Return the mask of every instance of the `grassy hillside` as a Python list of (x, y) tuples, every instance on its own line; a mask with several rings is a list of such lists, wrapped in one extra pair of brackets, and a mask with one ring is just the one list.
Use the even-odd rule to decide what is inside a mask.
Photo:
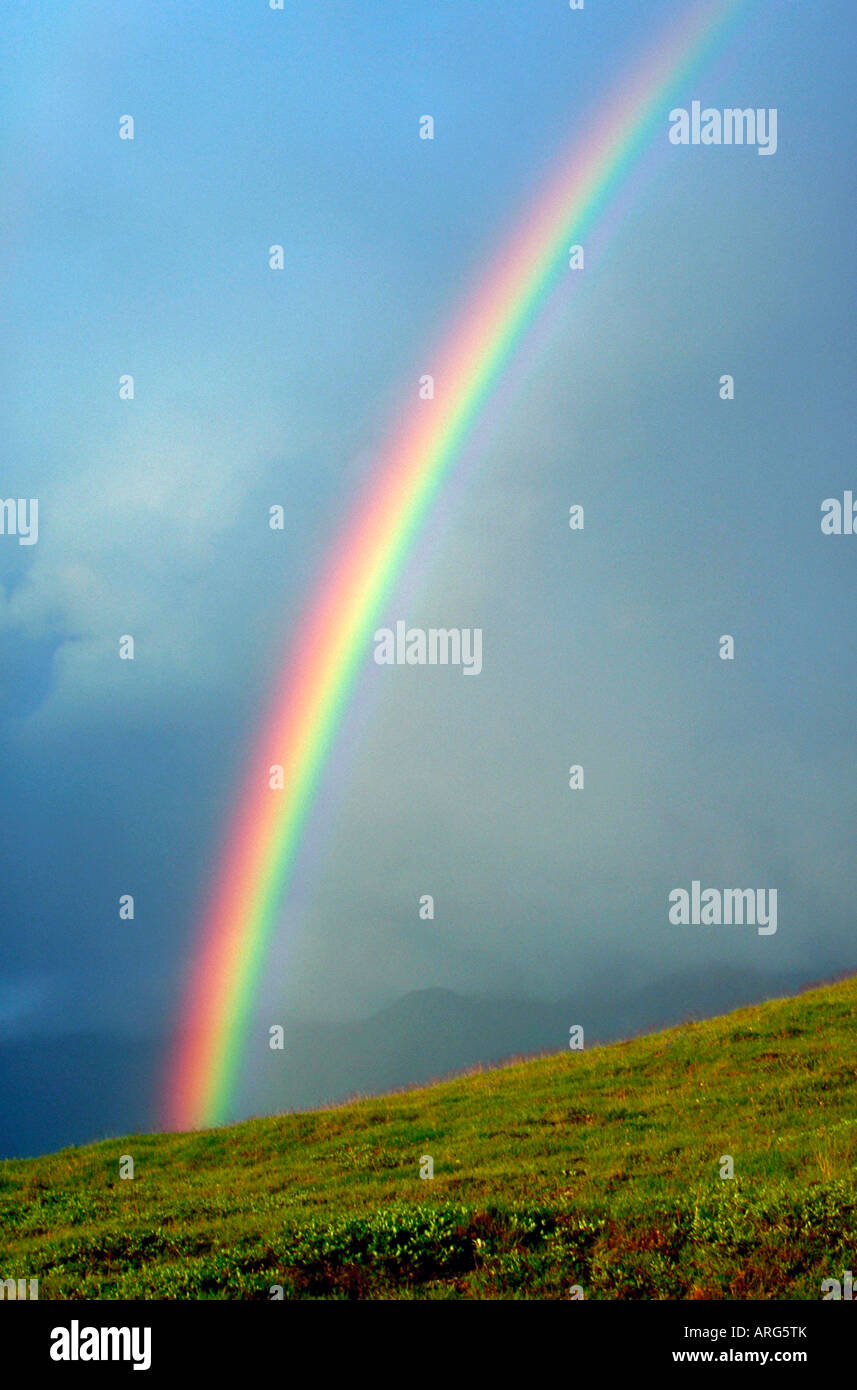
[[(857, 980), (852, 980), (633, 1041), (525, 1062), (323, 1112), (287, 1115), (191, 1135), (136, 1136), (0, 1166), (0, 1278), (39, 1276), (41, 1298), (268, 1298), (271, 1284), (283, 1285), (285, 1297), (567, 1297), (574, 1284), (589, 1298), (820, 1298), (820, 1281), (857, 1267), (857, 1035)], [(119, 1157), (133, 1155), (135, 1179), (119, 1180)], [(734, 1157), (734, 1180), (720, 1179), (720, 1157)], [(434, 1179), (418, 1176), (423, 1154), (434, 1159)]]

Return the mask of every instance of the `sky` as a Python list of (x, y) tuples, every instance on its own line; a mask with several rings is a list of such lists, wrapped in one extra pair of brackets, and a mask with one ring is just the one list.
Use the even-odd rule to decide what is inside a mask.
[[(619, 78), (689, 4), (590, 1), (577, 13), (559, 0), (287, 0), (281, 13), (259, 0), (219, 3), (5, 2), (0, 61), (10, 76), (0, 121), (4, 218), (0, 230), (0, 498), (39, 498), (38, 543), (0, 534), (0, 1046), (84, 1035), (170, 1047), (183, 981), (255, 730), (300, 615), (330, 563), (330, 548), (396, 421), (418, 406), (417, 383), (458, 309), (577, 133), (582, 140)], [(728, 969), (817, 980), (855, 969), (855, 537), (821, 534), (821, 501), (855, 487), (854, 72), (857, 31), (848, 0), (749, 0), (741, 21), (680, 102), (778, 109), (778, 150), (671, 145), (668, 112), (579, 275), (503, 377), (410, 554), (383, 621), (483, 630), (483, 671), (471, 680), (452, 668), (364, 666), (324, 778), (254, 1007), (254, 1038), (280, 1019), (364, 1018), (412, 990), (555, 1000), (605, 979), (621, 990)], [(666, 895), (692, 883), (778, 889), (778, 932), (670, 924)], [(49, 1086), (0, 1145), (0, 1153), (52, 1141)], [(142, 1118), (153, 1115), (152, 1076), (137, 1080)], [(252, 1064), (233, 1113), (253, 1108)], [(134, 922), (119, 920), (119, 897), (134, 894)], [(735, 660), (719, 659), (720, 635), (735, 636)], [(121, 635), (134, 635), (135, 660), (119, 660)], [(284, 246), (285, 270), (269, 269), (270, 245)], [(569, 765), (584, 766), (584, 790), (569, 789)], [(435, 919), (419, 918), (420, 895), (435, 897)], [(584, 530), (567, 525), (573, 503), (585, 506)], [(135, 117), (134, 141), (118, 138), (123, 114)], [(134, 374), (134, 401), (119, 397), (122, 374)], [(734, 375), (734, 401), (719, 398), (722, 374)], [(434, 140), (418, 138), (424, 113), (435, 119)], [(284, 506), (284, 530), (268, 527), (273, 504)]]

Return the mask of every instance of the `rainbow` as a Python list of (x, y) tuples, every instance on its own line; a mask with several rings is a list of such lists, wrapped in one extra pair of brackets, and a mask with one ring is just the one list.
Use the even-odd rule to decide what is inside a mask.
[[(437, 399), (416, 404), (406, 425), (395, 433), (335, 545), (322, 583), (302, 618), (249, 761), (245, 784), (232, 817), (191, 966), (165, 1086), (165, 1127), (193, 1128), (221, 1122), (233, 1095), (252, 1003), (319, 782), (377, 623), (422, 524), (502, 372), (558, 282), (568, 275), (568, 247), (593, 231), (654, 134), (666, 140), (666, 105), (722, 41), (745, 0), (705, 0), (692, 6), (626, 79), (585, 143), (565, 156), (463, 311), (436, 360)], [(284, 769), (283, 790), (271, 790), (267, 773), (274, 762)]]

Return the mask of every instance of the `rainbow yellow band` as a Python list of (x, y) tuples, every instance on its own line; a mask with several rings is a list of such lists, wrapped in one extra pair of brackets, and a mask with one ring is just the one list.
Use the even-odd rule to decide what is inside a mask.
[[(230, 823), (213, 890), (201, 924), (165, 1086), (165, 1123), (168, 1128), (193, 1128), (221, 1122), (232, 1100), (254, 997), (317, 787), (362, 663), (367, 660), (375, 627), (430, 507), (503, 370), (560, 277), (568, 273), (568, 248), (593, 231), (652, 137), (667, 139), (668, 104), (722, 42), (747, 0), (703, 0), (688, 7), (680, 20), (623, 82), (618, 98), (607, 106), (590, 139), (566, 156), (462, 312), (434, 369), (440, 388), (434, 403), (421, 402), (406, 426), (395, 435), (331, 552), (330, 567), (299, 626), (249, 762), (245, 784)], [(284, 790), (271, 791), (267, 772), (272, 763), (283, 764)]]

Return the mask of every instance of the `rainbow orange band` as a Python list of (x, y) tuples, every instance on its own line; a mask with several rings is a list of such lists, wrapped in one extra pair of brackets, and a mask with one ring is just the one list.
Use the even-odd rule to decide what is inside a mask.
[[(421, 526), (498, 378), (559, 278), (568, 273), (568, 247), (591, 232), (652, 137), (667, 139), (667, 104), (723, 39), (746, 0), (708, 0), (692, 6), (625, 81), (585, 145), (566, 157), (459, 318), (433, 370), (440, 389), (434, 402), (417, 402), (407, 426), (395, 436), (331, 553), (330, 567), (299, 626), (254, 749), (201, 928), (180, 1017), (180, 1028), (166, 1083), (165, 1123), (168, 1128), (191, 1128), (220, 1123), (232, 1100), (254, 997), (317, 788), (358, 673), (370, 653), (372, 634)], [(284, 766), (284, 789), (271, 791), (267, 771), (274, 762)]]

